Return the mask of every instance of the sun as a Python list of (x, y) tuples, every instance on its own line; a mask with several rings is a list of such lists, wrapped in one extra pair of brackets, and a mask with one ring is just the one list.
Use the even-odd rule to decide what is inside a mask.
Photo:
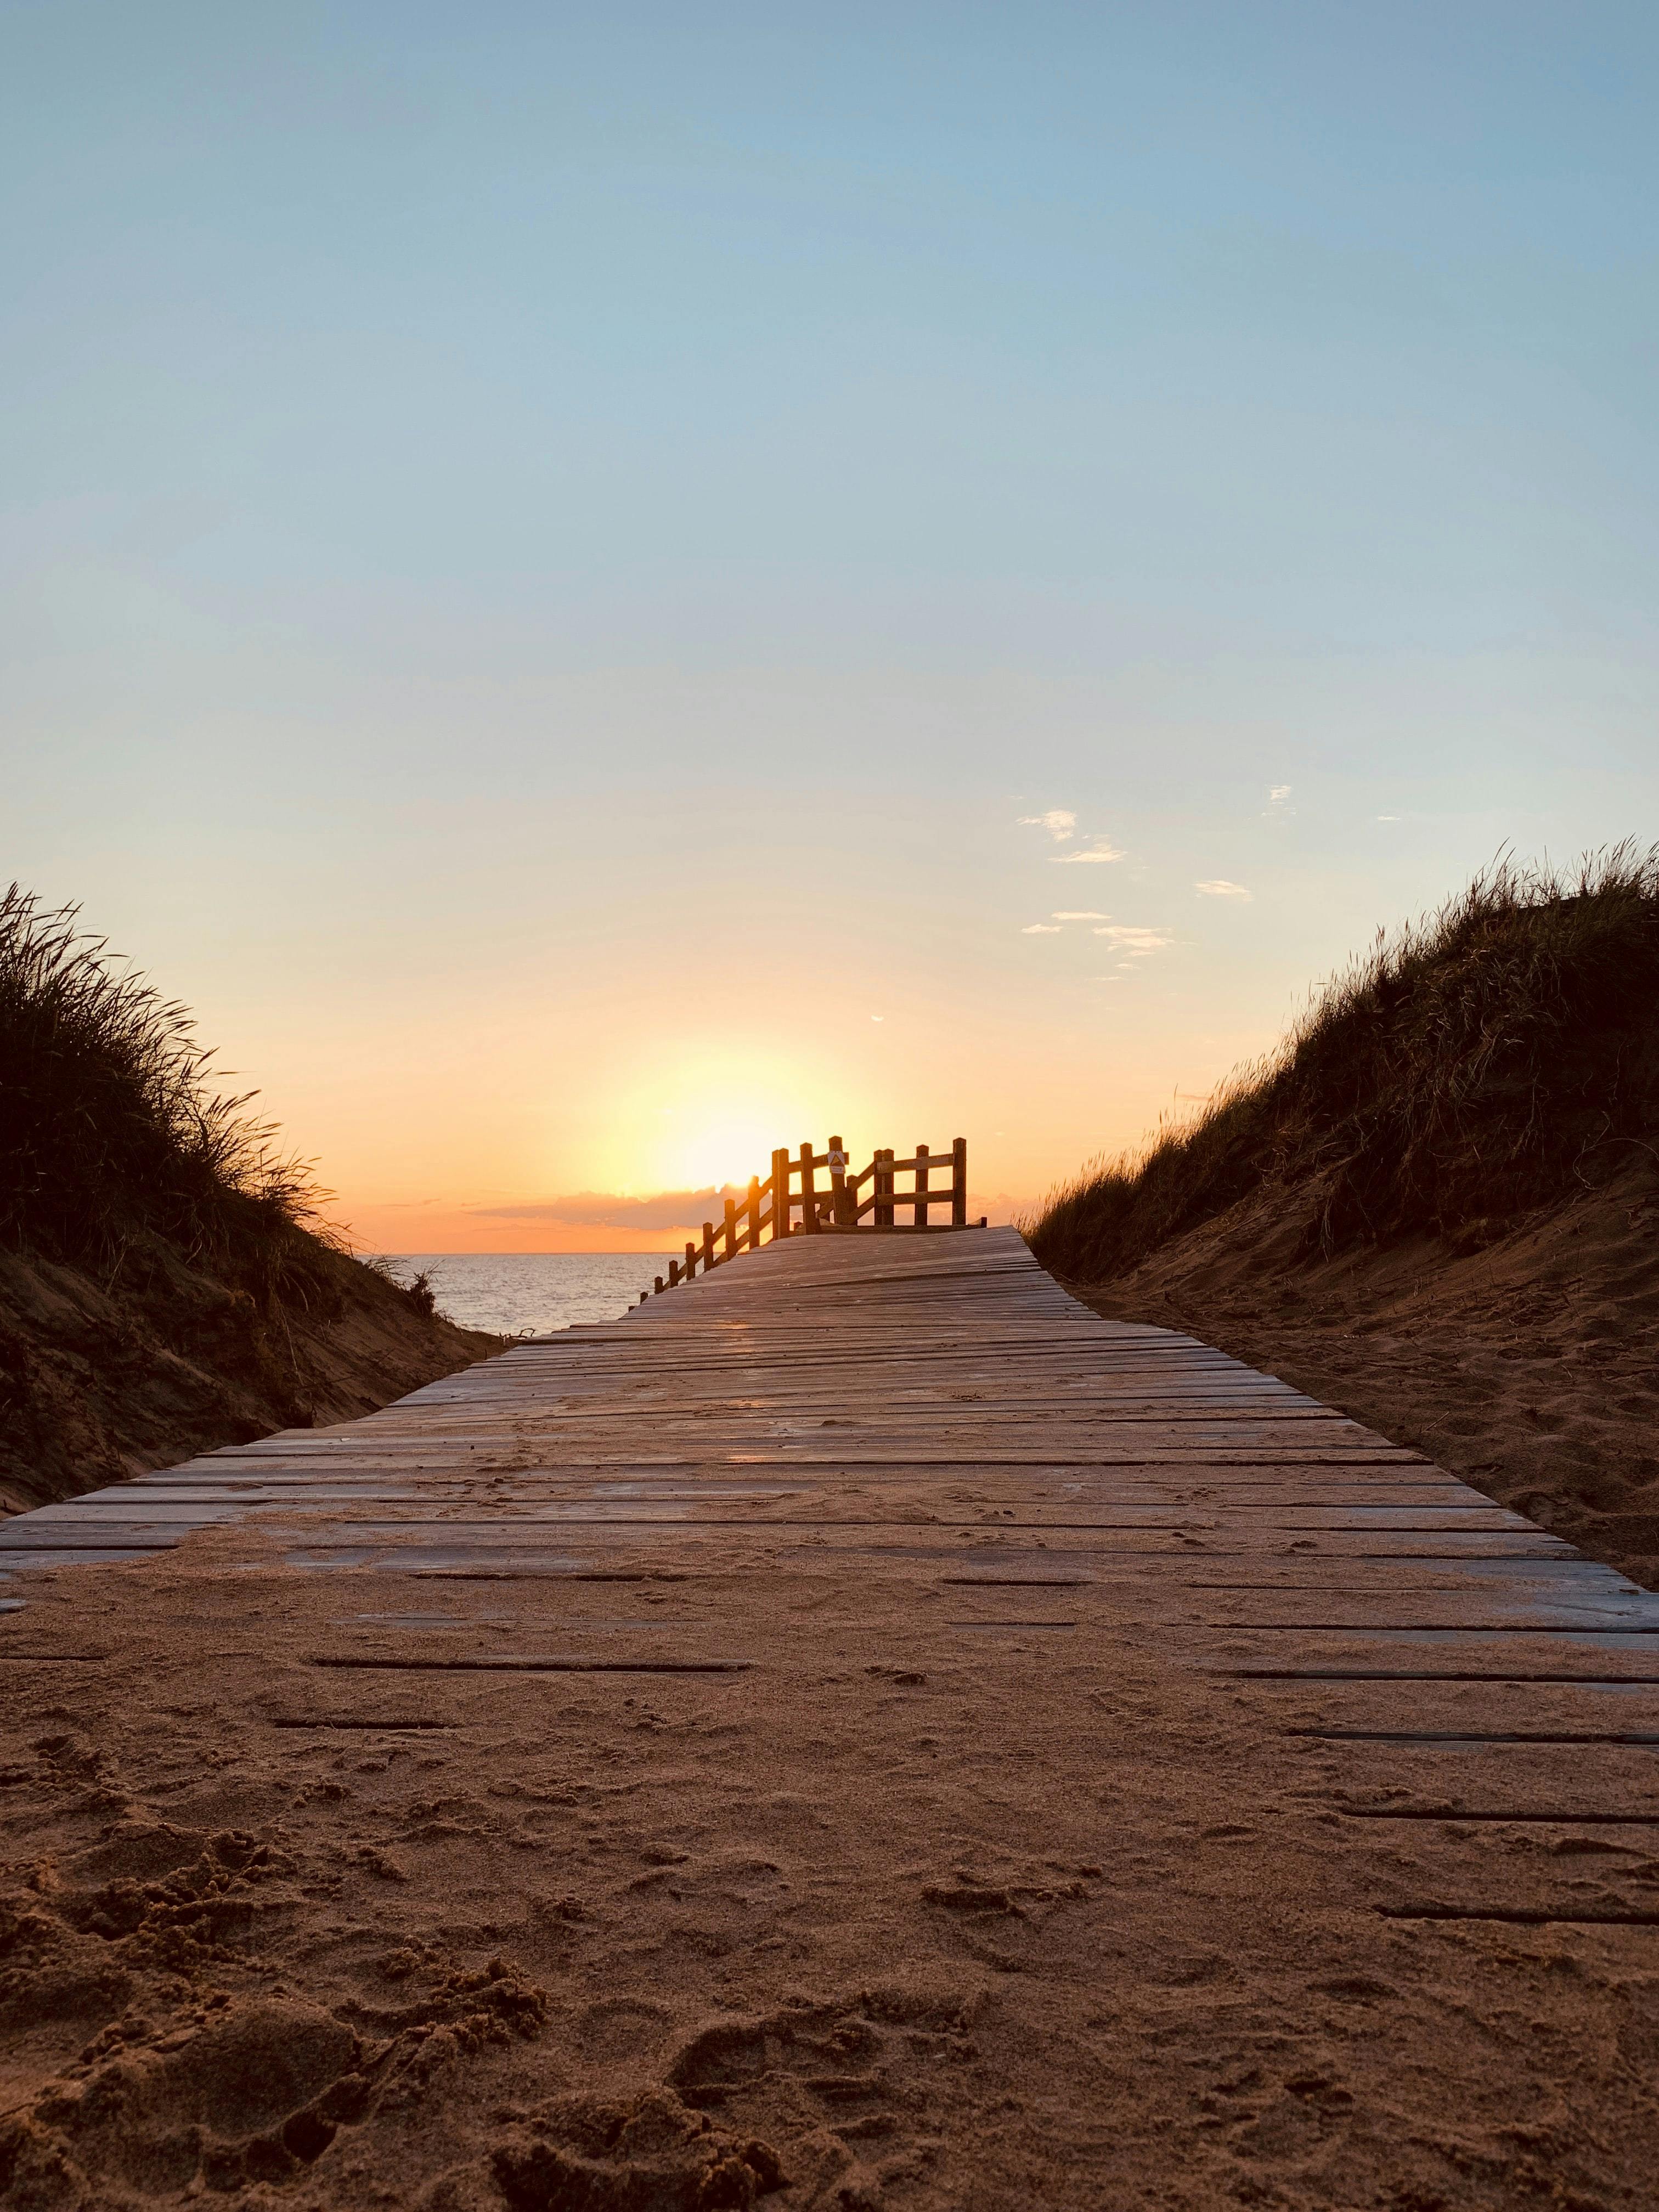
[(721, 1105), (700, 1108), (690, 1104), (673, 1114), (665, 1144), (665, 1181), (672, 1187), (702, 1188), (726, 1184), (743, 1186), (751, 1176), (764, 1178), (769, 1172), (772, 1147), (791, 1141), (775, 1117), (763, 1118), (753, 1109)]
[(637, 1193), (703, 1191), (728, 1185), (740, 1192), (750, 1178), (769, 1176), (774, 1147), (796, 1152), (805, 1138), (821, 1151), (830, 1130), (846, 1133), (846, 1124), (861, 1119), (841, 1071), (821, 1068), (811, 1055), (769, 1050), (734, 1039), (732, 1049), (714, 1053), (706, 1048), (678, 1060), (665, 1054), (641, 1073), (612, 1109), (605, 1161), (594, 1164), (595, 1187), (627, 1188)]

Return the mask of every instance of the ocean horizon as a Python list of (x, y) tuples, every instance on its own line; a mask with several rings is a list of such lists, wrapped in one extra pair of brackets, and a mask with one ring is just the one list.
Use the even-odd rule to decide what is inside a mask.
[(398, 1280), (406, 1285), (425, 1273), (441, 1312), (462, 1327), (503, 1334), (540, 1334), (622, 1316), (678, 1253), (405, 1254), (385, 1255), (385, 1262)]

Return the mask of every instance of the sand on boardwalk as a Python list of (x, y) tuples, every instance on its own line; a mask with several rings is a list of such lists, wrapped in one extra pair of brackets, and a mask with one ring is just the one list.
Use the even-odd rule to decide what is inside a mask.
[[(1659, 2146), (1659, 1928), (1390, 1920), (1378, 1909), (1443, 1883), (1457, 1850), (1514, 1895), (1570, 1872), (1583, 1893), (1659, 1899), (1659, 1833), (1356, 1823), (1346, 1747), (1287, 1738), (1297, 1692), (1193, 1672), (1152, 1626), (1115, 1624), (1112, 1586), (964, 1589), (929, 1564), (757, 1563), (740, 1536), (665, 1574), (660, 1551), (617, 1553), (611, 1581), (255, 1568), (246, 1528), (143, 1563), (19, 1576), (28, 1604), (0, 1623), (7, 1700), (0, 1782), (6, 1876), (0, 1914), (0, 2202), (8, 2207), (484, 2208), (1019, 2207), (1606, 2207), (1650, 2204)], [(651, 1674), (506, 1671), (514, 1659), (667, 1649), (740, 1672)], [(1611, 1754), (1633, 1805), (1650, 1790), (1651, 1753)], [(492, 1660), (421, 1674), (319, 1661)]]

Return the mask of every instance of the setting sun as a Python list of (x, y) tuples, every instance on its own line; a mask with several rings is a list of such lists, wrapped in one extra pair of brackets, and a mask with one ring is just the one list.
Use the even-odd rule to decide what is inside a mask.
[(825, 1143), (827, 1129), (803, 1124), (799, 1109), (780, 1103), (775, 1110), (755, 1108), (750, 1102), (722, 1097), (660, 1109), (661, 1131), (655, 1152), (653, 1179), (665, 1188), (703, 1188), (724, 1184), (744, 1185), (750, 1176), (766, 1177), (774, 1148), (782, 1146), (793, 1152), (808, 1135), (817, 1146)]

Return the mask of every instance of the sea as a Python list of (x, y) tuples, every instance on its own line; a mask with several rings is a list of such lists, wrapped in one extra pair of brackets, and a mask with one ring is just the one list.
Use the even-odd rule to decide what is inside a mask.
[(440, 1311), (461, 1326), (501, 1334), (539, 1334), (621, 1316), (666, 1268), (671, 1254), (629, 1253), (552, 1254), (447, 1254), (387, 1255), (386, 1264), (398, 1280), (407, 1285), (423, 1272), (429, 1280)]

